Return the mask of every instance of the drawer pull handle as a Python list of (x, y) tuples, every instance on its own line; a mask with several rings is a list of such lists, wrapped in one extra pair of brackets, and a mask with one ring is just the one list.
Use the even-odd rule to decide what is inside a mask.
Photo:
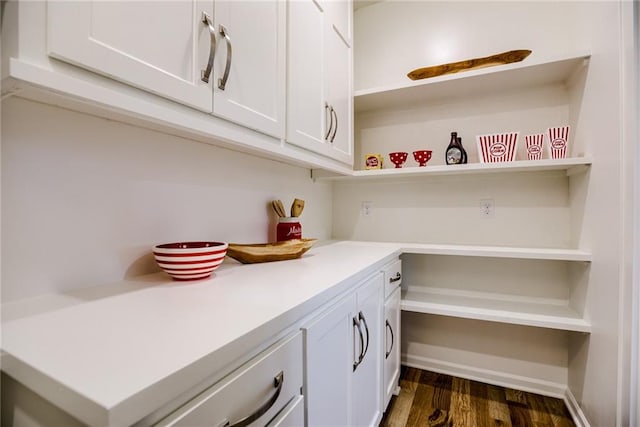
[(229, 76), (232, 58), (232, 47), (230, 38), (227, 29), (222, 25), (220, 25), (219, 28), (220, 35), (222, 35), (226, 41), (227, 51), (227, 55), (224, 73), (222, 78), (219, 79), (218, 84), (218, 89), (224, 90)]
[(397, 272), (396, 276), (389, 279), (389, 282), (392, 283), (396, 282), (400, 280), (401, 280), (402, 276), (400, 272)]
[(325, 124), (326, 122), (326, 112), (328, 111), (330, 120), (328, 128), (326, 134), (324, 138), (327, 141), (329, 141), (330, 136), (332, 132), (333, 126), (333, 118), (334, 120), (333, 108), (332, 106), (325, 102)]
[[(364, 348), (364, 338), (360, 324), (360, 323), (357, 318), (358, 317), (353, 317), (353, 326), (357, 327), (359, 335), (359, 353), (357, 358), (353, 358), (355, 359), (353, 365), (353, 371), (355, 371), (359, 365), (361, 363), (364, 356), (363, 352)], [(355, 352), (355, 347), (354, 350)]]
[(208, 83), (209, 79), (212, 69), (215, 55), (216, 45), (215, 29), (212, 21), (210, 16), (206, 12), (202, 12), (202, 22), (207, 25), (210, 35), (210, 47), (209, 56), (206, 69), (201, 70), (201, 80), (206, 83)]
[(359, 320), (363, 322), (364, 324), (366, 335), (366, 343), (364, 351), (362, 355), (363, 360), (368, 350), (370, 338), (369, 335), (369, 331), (367, 323), (364, 315), (361, 310), (359, 313)]
[(386, 320), (386, 326), (389, 330), (391, 334), (391, 345), (388, 351), (386, 351), (385, 355), (385, 359), (387, 359), (391, 353), (393, 349), (394, 343), (394, 335), (393, 330), (388, 320)]
[(232, 424), (227, 421), (221, 426), (226, 427), (243, 427), (247, 426), (252, 423), (258, 419), (263, 415), (274, 405), (278, 398), (282, 389), (283, 384), (284, 380), (283, 371), (280, 371), (274, 378), (274, 387), (277, 389), (273, 396), (252, 414)]
[(337, 131), (338, 127), (338, 118), (336, 110), (332, 107), (331, 110), (332, 117), (335, 117), (335, 123), (332, 135), (331, 134), (330, 142), (333, 143), (336, 136)]

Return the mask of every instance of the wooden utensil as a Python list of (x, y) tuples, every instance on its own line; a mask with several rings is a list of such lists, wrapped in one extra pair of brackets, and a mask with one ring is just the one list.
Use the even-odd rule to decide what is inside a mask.
[(272, 203), (272, 207), (276, 214), (280, 217), (286, 217), (286, 212), (284, 208), (284, 206), (281, 200), (273, 200)]
[(418, 80), (448, 74), (480, 68), (518, 62), (523, 60), (531, 54), (532, 50), (513, 50), (493, 55), (486, 57), (469, 59), (462, 61), (415, 69), (406, 75), (412, 80)]
[(294, 217), (299, 217), (302, 213), (305, 204), (304, 200), (299, 199), (295, 198), (293, 202), (291, 208), (291, 216)]

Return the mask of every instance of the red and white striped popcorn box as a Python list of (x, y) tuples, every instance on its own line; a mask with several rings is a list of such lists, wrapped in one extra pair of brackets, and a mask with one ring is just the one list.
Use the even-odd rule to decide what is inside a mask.
[(515, 160), (517, 143), (519, 132), (508, 132), (506, 133), (502, 133), (476, 136), (477, 141), (479, 158), (481, 163), (486, 163), (507, 162)]
[(538, 160), (542, 159), (543, 148), (544, 138), (544, 134), (534, 134), (525, 136), (527, 155), (528, 160)]
[(547, 133), (548, 133), (549, 149), (550, 159), (563, 159), (567, 157), (570, 126), (565, 126), (548, 128)]

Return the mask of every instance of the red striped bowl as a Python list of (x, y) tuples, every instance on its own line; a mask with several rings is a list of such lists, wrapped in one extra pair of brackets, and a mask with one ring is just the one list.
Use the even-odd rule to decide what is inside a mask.
[(175, 280), (195, 280), (207, 278), (211, 275), (211, 273), (221, 265), (227, 252), (228, 244), (220, 242), (181, 242), (175, 243), (162, 244), (154, 246), (153, 251), (154, 256), (157, 263), (161, 268)]

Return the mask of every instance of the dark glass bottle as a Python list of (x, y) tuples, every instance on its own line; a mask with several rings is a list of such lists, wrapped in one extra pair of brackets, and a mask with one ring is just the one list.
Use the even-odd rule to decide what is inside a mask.
[(457, 137), (457, 141), (459, 146), (462, 151), (463, 155), (463, 159), (462, 163), (465, 164), (467, 164), (467, 153), (462, 144), (462, 139), (461, 137)]
[(461, 142), (461, 138), (457, 137), (457, 132), (451, 132), (451, 139), (449, 144), (446, 150), (445, 158), (446, 164), (462, 164), (467, 162), (467, 156), (466, 152), (462, 146)]

